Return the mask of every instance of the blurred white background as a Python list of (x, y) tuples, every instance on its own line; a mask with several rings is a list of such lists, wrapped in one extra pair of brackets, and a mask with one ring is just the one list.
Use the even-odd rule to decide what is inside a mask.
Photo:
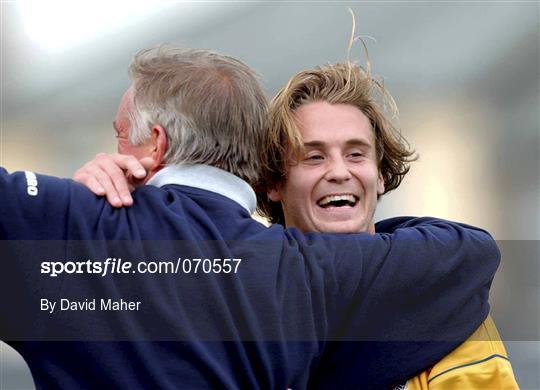
[[(295, 72), (320, 64), (345, 60), (351, 24), (347, 6), (355, 10), (357, 25), (356, 34), (373, 36), (377, 42), (367, 39), (374, 74), (382, 75), (399, 106), (402, 132), (421, 156), (399, 189), (381, 200), (376, 219), (399, 215), (433, 215), (481, 226), (492, 232), (503, 248), (503, 265), (492, 290), (493, 315), (506, 342), (521, 388), (540, 389), (538, 328), (540, 303), (538, 245), (540, 238), (540, 162), (539, 89), (540, 6), (537, 1), (507, 2), (347, 2), (277, 1), (273, 2), (57, 1), (1, 2), (0, 145), (0, 164), (10, 171), (27, 170), (67, 177), (99, 151), (115, 152), (115, 141), (111, 123), (121, 95), (128, 86), (126, 66), (138, 49), (165, 42), (216, 50), (242, 59), (260, 73), (269, 97)], [(9, 346), (0, 346), (0, 388), (25, 388), (33, 385), (27, 369), (15, 362)], [(366, 60), (359, 45), (350, 56), (362, 63)], [(537, 250), (519, 252), (524, 247)]]

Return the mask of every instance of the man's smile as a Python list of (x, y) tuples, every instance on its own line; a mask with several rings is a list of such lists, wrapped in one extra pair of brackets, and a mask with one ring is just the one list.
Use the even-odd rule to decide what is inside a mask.
[(349, 194), (334, 194), (325, 196), (320, 199), (316, 202), (319, 207), (327, 209), (330, 208), (339, 208), (343, 207), (352, 208), (357, 204), (359, 199), (356, 195), (348, 193)]

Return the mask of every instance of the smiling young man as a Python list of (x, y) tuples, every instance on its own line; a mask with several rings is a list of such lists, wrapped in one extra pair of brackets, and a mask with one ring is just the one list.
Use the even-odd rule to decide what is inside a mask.
[[(350, 64), (337, 64), (304, 71), (294, 75), (273, 100), (270, 107), (271, 119), (263, 161), (262, 186), (259, 195), (259, 211), (273, 222), (297, 228), (304, 232), (327, 232), (342, 233), (367, 232), (372, 234), (391, 229), (395, 222), (387, 220), (375, 225), (374, 216), (378, 198), (399, 186), (414, 157), (405, 140), (379, 107), (385, 103), (392, 107), (394, 102), (384, 87), (358, 66)], [(506, 351), (491, 317), (488, 317), (471, 338), (431, 368), (411, 379), (400, 388), (410, 390), (433, 389), (518, 389)], [(311, 383), (313, 387), (346, 386), (354, 381), (358, 360), (350, 357), (360, 355), (386, 357), (390, 365), (400, 362), (390, 343), (371, 343), (339, 342), (328, 343), (319, 366), (315, 368)], [(374, 96), (378, 93), (384, 101), (378, 103)]]
[(269, 190), (269, 198), (274, 202), (281, 202), (287, 227), (296, 227), (305, 232), (313, 231), (324, 232), (366, 232), (375, 233), (373, 219), (378, 196), (384, 194), (384, 180), (379, 173), (373, 133), (369, 120), (359, 109), (347, 104), (331, 104), (325, 101), (315, 101), (301, 105), (295, 112), (295, 119), (299, 124), (304, 150), (300, 160), (290, 164), (286, 179), (275, 188)]

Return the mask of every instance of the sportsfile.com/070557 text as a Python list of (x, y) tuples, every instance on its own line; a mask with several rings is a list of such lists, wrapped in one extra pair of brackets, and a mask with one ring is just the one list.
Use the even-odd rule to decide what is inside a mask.
[(174, 274), (183, 273), (188, 274), (193, 273), (236, 274), (242, 259), (236, 258), (217, 258), (211, 259), (207, 258), (203, 259), (200, 258), (186, 259), (179, 258), (175, 261), (141, 261), (137, 262), (125, 261), (120, 258), (108, 258), (104, 261), (94, 261), (89, 259), (85, 261), (68, 261), (64, 262), (56, 261), (45, 261), (41, 262), (41, 273), (54, 277), (63, 274), (94, 274), (102, 276), (117, 274)]

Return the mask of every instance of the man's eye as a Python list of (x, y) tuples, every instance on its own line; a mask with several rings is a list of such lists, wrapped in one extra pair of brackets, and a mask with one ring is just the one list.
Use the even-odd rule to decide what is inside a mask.
[(361, 152), (353, 152), (349, 154), (350, 157), (356, 159), (358, 159), (364, 157), (364, 154)]
[(309, 155), (304, 159), (310, 161), (315, 161), (322, 160), (325, 158), (321, 155), (319, 154), (315, 154), (313, 155)]

